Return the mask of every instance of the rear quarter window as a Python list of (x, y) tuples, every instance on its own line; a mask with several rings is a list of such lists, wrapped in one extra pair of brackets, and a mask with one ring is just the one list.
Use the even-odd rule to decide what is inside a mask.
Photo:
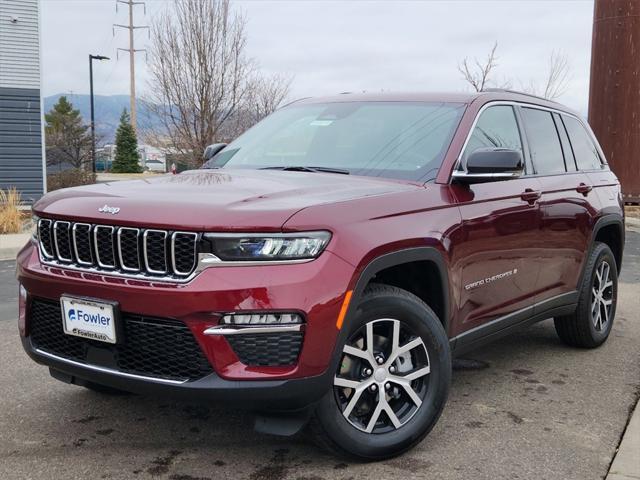
[(579, 170), (598, 170), (602, 168), (602, 163), (596, 147), (591, 137), (581, 122), (574, 118), (563, 114), (563, 118), (576, 161)]
[(531, 157), (536, 173), (543, 175), (561, 173), (566, 172), (565, 167), (563, 153), (555, 124), (553, 120), (551, 112), (537, 109), (524, 107), (521, 111), (525, 127)]

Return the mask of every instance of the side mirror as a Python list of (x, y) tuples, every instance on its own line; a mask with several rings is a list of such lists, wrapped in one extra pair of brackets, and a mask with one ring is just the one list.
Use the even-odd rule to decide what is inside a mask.
[(203, 159), (205, 162), (209, 160), (215, 156), (215, 155), (228, 145), (225, 143), (215, 143), (217, 144), (212, 144), (206, 147), (206, 148), (203, 155)]
[(466, 163), (466, 171), (454, 171), (452, 177), (455, 182), (466, 184), (481, 183), (519, 178), (524, 172), (524, 163), (521, 151), (501, 148), (486, 148), (484, 149), (479, 149), (470, 154)]

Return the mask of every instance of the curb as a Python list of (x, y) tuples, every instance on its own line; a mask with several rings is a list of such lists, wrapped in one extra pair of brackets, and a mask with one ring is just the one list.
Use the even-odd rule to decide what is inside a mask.
[(29, 240), (30, 234), (10, 234), (0, 235), (0, 260), (14, 260), (19, 252)]
[(635, 407), (625, 431), (610, 468), (605, 480), (640, 480), (640, 402), (638, 402)]
[(16, 260), (16, 257), (19, 251), (19, 249), (0, 249), (0, 261)]

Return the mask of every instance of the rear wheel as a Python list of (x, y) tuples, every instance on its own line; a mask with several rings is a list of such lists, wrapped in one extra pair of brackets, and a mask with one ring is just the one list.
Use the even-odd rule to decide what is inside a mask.
[(340, 364), (334, 378), (333, 387), (320, 402), (310, 425), (322, 446), (362, 459), (375, 460), (395, 456), (414, 446), (432, 429), (445, 405), (451, 376), (451, 362), (448, 339), (440, 322), (432, 310), (417, 297), (401, 289), (384, 285), (374, 285), (367, 288), (342, 351)]
[(556, 331), (563, 342), (572, 346), (584, 348), (594, 348), (605, 342), (609, 335), (612, 327), (615, 315), (617, 298), (617, 267), (613, 253), (605, 243), (597, 243), (588, 257), (583, 282), (579, 294), (578, 304), (575, 312), (569, 315), (555, 318), (554, 320)]

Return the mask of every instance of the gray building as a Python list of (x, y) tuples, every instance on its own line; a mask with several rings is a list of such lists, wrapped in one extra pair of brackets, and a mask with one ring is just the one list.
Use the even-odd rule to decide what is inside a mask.
[(0, 0), (0, 188), (5, 189), (14, 186), (21, 192), (24, 203), (31, 203), (39, 198), (45, 190), (45, 168), (43, 144), (40, 53), (39, 0)]

